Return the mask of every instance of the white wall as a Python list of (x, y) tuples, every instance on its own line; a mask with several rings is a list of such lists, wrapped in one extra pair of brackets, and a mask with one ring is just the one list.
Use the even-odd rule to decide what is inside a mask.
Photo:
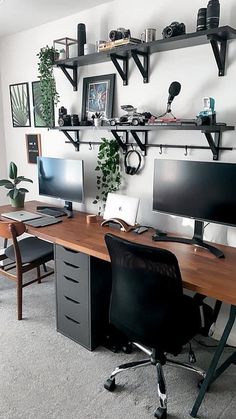
[[(34, 184), (30, 188), (29, 199), (38, 198), (37, 185), (36, 166), (27, 163), (25, 140), (25, 133), (42, 133), (42, 155), (84, 159), (85, 163), (85, 186), (86, 200), (84, 205), (75, 205), (76, 208), (96, 213), (97, 209), (92, 203), (96, 193), (95, 172), (96, 159), (98, 147), (94, 146), (91, 152), (85, 144), (77, 154), (71, 144), (66, 144), (64, 135), (55, 130), (28, 128), (12, 128), (9, 93), (9, 84), (37, 80), (37, 54), (40, 48), (46, 45), (52, 45), (53, 40), (66, 36), (76, 38), (77, 23), (86, 23), (87, 33), (87, 42), (94, 42), (99, 39), (108, 39), (109, 30), (122, 26), (131, 29), (131, 35), (138, 38), (145, 27), (157, 27), (157, 39), (161, 38), (161, 33), (164, 27), (174, 20), (186, 23), (187, 32), (195, 32), (197, 11), (208, 4), (206, 0), (195, 1), (194, 4), (186, 0), (173, 1), (169, 0), (148, 0), (143, 2), (119, 0), (98, 7), (6, 38), (0, 43), (0, 69), (2, 76), (3, 121), (5, 128), (5, 135), (7, 162), (12, 160), (16, 162), (22, 174), (34, 179)], [(218, 71), (210, 45), (199, 46), (155, 54), (150, 57), (150, 83), (143, 84), (142, 78), (134, 63), (130, 59), (129, 86), (124, 87), (118, 73), (116, 77), (115, 100), (115, 114), (121, 114), (120, 104), (132, 104), (142, 111), (148, 110), (155, 114), (159, 114), (165, 110), (169, 85), (174, 80), (178, 80), (182, 85), (181, 93), (174, 101), (172, 109), (176, 117), (193, 118), (202, 108), (202, 97), (211, 96), (216, 99), (217, 120), (236, 125), (235, 79), (236, 69), (236, 41), (230, 41), (228, 45), (226, 77), (218, 77)], [(162, 216), (152, 212), (152, 183), (154, 158), (166, 158), (185, 159), (183, 150), (170, 149), (164, 150), (163, 155), (159, 155), (159, 149), (149, 148), (142, 171), (136, 176), (123, 175), (122, 191), (129, 195), (139, 196), (141, 200), (138, 221), (168, 230), (191, 235), (192, 222), (178, 218)], [(59, 106), (65, 106), (69, 113), (81, 113), (82, 85), (83, 77), (113, 73), (117, 73), (111, 62), (79, 68), (79, 80), (78, 91), (74, 92), (71, 85), (59, 69), (55, 69), (57, 88), (61, 98)], [(157, 131), (149, 134), (149, 141), (159, 143), (194, 144), (206, 146), (206, 139), (198, 132)], [(234, 0), (221, 0), (221, 25), (236, 26), (236, 6)], [(206, 238), (223, 243), (227, 242), (227, 229), (221, 226), (211, 225), (206, 228)], [(212, 153), (207, 150), (190, 150), (187, 159), (212, 161)], [(222, 146), (234, 146), (235, 132), (228, 132), (223, 135)], [(220, 160), (227, 162), (236, 162), (236, 150), (221, 153)], [(82, 134), (84, 140), (99, 139), (102, 135), (112, 139), (112, 135), (104, 130), (99, 137), (90, 131)], [(30, 98), (32, 110), (32, 96), (30, 87)], [(233, 237), (231, 244), (236, 242)]]
[[(0, 178), (5, 178), (7, 174), (6, 173), (6, 157), (5, 142), (4, 131), (3, 112), (2, 101), (1, 86), (1, 82), (0, 84)], [(6, 202), (6, 194), (4, 189), (0, 187), (0, 204), (2, 204)], [(1, 68), (0, 70), (0, 81), (1, 79)]]

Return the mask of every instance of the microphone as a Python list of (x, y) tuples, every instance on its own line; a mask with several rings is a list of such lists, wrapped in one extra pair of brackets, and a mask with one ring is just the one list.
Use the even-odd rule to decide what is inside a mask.
[(169, 106), (171, 104), (175, 96), (177, 96), (180, 92), (181, 88), (181, 84), (179, 82), (175, 81), (171, 83), (169, 89), (169, 93), (168, 102), (167, 102)]

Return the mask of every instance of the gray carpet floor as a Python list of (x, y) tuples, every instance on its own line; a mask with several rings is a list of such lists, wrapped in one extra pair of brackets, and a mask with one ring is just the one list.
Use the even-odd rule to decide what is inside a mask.
[[(48, 277), (41, 285), (35, 284), (24, 289), (24, 306), (23, 311), (24, 321), (16, 321), (16, 299), (15, 284), (8, 280), (0, 279), (0, 419), (7, 419), (112, 419), (147, 419), (152, 418), (157, 404), (155, 367), (146, 367), (118, 375), (116, 381), (118, 385), (114, 394), (103, 389), (103, 383), (115, 366), (121, 363), (143, 358), (142, 353), (135, 351), (129, 355), (122, 353), (115, 354), (102, 347), (90, 352), (71, 340), (56, 332), (55, 315), (55, 293), (53, 277)], [(236, 367), (232, 366), (219, 380), (214, 383), (199, 411), (200, 418), (215, 418), (236, 419)], [(197, 394), (197, 386), (198, 378), (190, 372), (166, 367), (165, 372), (168, 391), (169, 419), (190, 418), (189, 413)], [(214, 348), (206, 349), (195, 343), (198, 365), (204, 368), (209, 364)], [(179, 358), (187, 362), (187, 353), (185, 349)], [(230, 353), (233, 349), (227, 348), (225, 352)]]

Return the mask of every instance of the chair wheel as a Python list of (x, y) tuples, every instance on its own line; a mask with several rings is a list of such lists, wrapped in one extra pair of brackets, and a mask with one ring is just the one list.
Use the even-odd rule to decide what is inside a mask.
[(132, 352), (132, 348), (133, 350), (132, 346), (132, 342), (128, 342), (128, 343), (123, 345), (122, 348), (123, 352), (127, 354), (133, 353)]
[(116, 386), (115, 382), (115, 378), (111, 379), (109, 377), (109, 380), (108, 378), (104, 384), (104, 388), (109, 391), (111, 392), (114, 391), (114, 390)]
[(159, 419), (166, 419), (167, 417), (167, 409), (165, 409), (161, 407), (157, 408), (157, 409), (154, 414), (155, 417)]

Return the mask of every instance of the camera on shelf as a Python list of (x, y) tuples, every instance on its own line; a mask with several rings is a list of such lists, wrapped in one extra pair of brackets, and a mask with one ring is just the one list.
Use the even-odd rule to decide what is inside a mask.
[(118, 30), (111, 30), (109, 34), (109, 37), (111, 41), (119, 40), (121, 39), (130, 38), (131, 34), (129, 29), (121, 28), (116, 29)]
[(185, 34), (186, 32), (186, 28), (184, 23), (174, 22), (173, 21), (170, 25), (164, 28), (162, 33), (163, 37), (164, 38), (168, 38)]
[(79, 118), (77, 114), (69, 115), (67, 113), (67, 109), (63, 107), (61, 107), (60, 109), (59, 107), (59, 112), (58, 125), (62, 127), (63, 126), (78, 126), (79, 124)]
[(211, 97), (204, 97), (203, 100), (203, 110), (199, 112), (196, 119), (197, 125), (201, 126), (202, 125), (214, 125), (216, 122), (215, 102), (215, 100)]

